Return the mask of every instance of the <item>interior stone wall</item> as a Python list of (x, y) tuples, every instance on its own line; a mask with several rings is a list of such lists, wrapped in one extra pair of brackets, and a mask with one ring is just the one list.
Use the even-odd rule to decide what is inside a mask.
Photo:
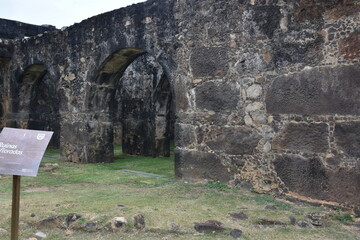
[[(162, 1), (150, 0), (144, 3), (120, 9), (91, 18), (60, 31), (56, 30), (32, 38), (14, 40), (5, 49), (0, 66), (2, 126), (13, 125), (16, 111), (12, 107), (18, 97), (14, 92), (18, 79), (27, 67), (33, 64), (43, 64), (47, 70), (46, 76), (54, 81), (58, 95), (60, 123), (59, 132), (63, 160), (78, 162), (96, 162), (111, 158), (111, 148), (103, 147), (112, 141), (113, 127), (111, 105), (115, 95), (114, 90), (125, 70), (142, 52), (151, 54), (162, 67), (168, 78), (175, 105), (176, 122), (175, 127), (175, 172), (178, 178), (197, 180), (214, 179), (236, 186), (249, 186), (260, 192), (272, 191), (287, 194), (296, 193), (306, 197), (352, 205), (359, 205), (360, 191), (359, 128), (359, 70), (360, 49), (359, 39), (360, 1), (326, 0), (315, 1), (307, 0), (166, 0)], [(106, 106), (106, 111), (94, 110), (91, 103)], [(99, 84), (96, 79), (103, 73), (101, 80), (110, 84)], [(112, 67), (108, 68), (107, 63), (115, 56)], [(94, 90), (101, 85), (104, 89)]]
[(158, 157), (159, 156), (170, 156), (170, 146), (171, 136), (170, 131), (173, 131), (171, 124), (171, 112), (172, 96), (169, 81), (161, 65), (157, 62), (153, 56), (147, 54), (138, 58), (127, 68), (122, 77), (122, 80), (117, 90), (118, 102), (118, 113), (117, 119), (122, 128), (121, 135), (123, 152), (130, 154)]

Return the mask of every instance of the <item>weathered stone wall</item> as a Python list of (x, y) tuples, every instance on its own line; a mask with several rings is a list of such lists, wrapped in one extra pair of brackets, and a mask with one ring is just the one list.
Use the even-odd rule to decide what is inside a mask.
[(279, 188), (313, 198), (358, 205), (360, 185), (359, 178), (360, 163), (356, 154), (359, 117), (359, 28), (359, 1), (208, 1), (178, 1), (177, 14), (181, 31), (176, 37), (184, 42), (178, 57), (186, 63), (179, 66), (181, 74), (178, 79), (188, 91), (177, 93), (178, 119), (176, 129), (176, 171), (178, 176), (195, 179), (213, 178), (236, 185), (250, 185), (258, 191), (267, 191)]
[(173, 0), (159, 1), (151, 0), (145, 3), (121, 9), (94, 17), (61, 31), (55, 31), (25, 41), (19, 40), (14, 42), (14, 55), (10, 63), (1, 65), (3, 88), (2, 93), (3, 125), (9, 125), (16, 108), (18, 81), (25, 69), (34, 64), (42, 64), (46, 69), (45, 77), (53, 81), (53, 89), (59, 94), (58, 103), (60, 142), (63, 160), (78, 162), (111, 161), (114, 122), (116, 90), (126, 68), (138, 57), (148, 52), (159, 63), (168, 79), (175, 104), (176, 119), (175, 132), (175, 172), (178, 177), (197, 180), (214, 179), (235, 185), (247, 185), (258, 191), (295, 192), (303, 196), (353, 205), (359, 205), (360, 192), (359, 133), (360, 126), (359, 109), (360, 56), (359, 39), (360, 1), (324, 0), (319, 1), (305, 0), (223, 0)]
[(52, 31), (56, 29), (56, 27), (51, 25), (43, 25), (41, 26), (10, 20), (0, 18), (0, 38), (5, 39), (13, 39), (18, 38), (29, 37), (41, 34), (48, 31)]

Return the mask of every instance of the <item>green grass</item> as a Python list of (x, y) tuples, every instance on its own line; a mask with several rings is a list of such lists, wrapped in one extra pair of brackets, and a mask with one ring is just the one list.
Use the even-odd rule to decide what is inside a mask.
[[(173, 155), (168, 158), (158, 158), (134, 156), (121, 153), (121, 148), (117, 146), (115, 150), (115, 162), (106, 164), (96, 164), (82, 165), (62, 162), (55, 158), (59, 156), (58, 150), (48, 150), (42, 163), (58, 163), (60, 167), (49, 172), (41, 168), (37, 177), (22, 177), (21, 210), (21, 238), (33, 236), (36, 231), (40, 230), (48, 234), (47, 239), (53, 240), (114, 239), (182, 239), (186, 240), (199, 239), (232, 239), (229, 235), (230, 230), (234, 228), (241, 229), (244, 233), (241, 239), (280, 239), (360, 239), (358, 234), (348, 229), (346, 225), (339, 224), (339, 219), (330, 218), (328, 223), (323, 227), (311, 229), (302, 229), (298, 227), (289, 225), (281, 227), (261, 227), (254, 223), (261, 217), (289, 222), (288, 216), (295, 216), (297, 220), (307, 220), (307, 213), (316, 211), (327, 212), (331, 210), (311, 207), (283, 201), (268, 195), (261, 195), (240, 189), (233, 189), (217, 181), (210, 181), (205, 184), (196, 184), (174, 180), (174, 164)], [(125, 217), (128, 221), (128, 227), (126, 231), (121, 233), (113, 233), (106, 230), (92, 233), (72, 229), (46, 228), (38, 228), (33, 225), (42, 219), (55, 215), (65, 215), (70, 213), (78, 213), (84, 215), (74, 226), (79, 226), (91, 221), (97, 221), (102, 226), (115, 217)], [(0, 179), (0, 228), (7, 229), (7, 233), (0, 233), (0, 239), (9, 239), (10, 223), (12, 177), (3, 175)], [(222, 222), (226, 229), (223, 233), (213, 234), (198, 234), (194, 229), (194, 222), (200, 222), (213, 219)], [(133, 227), (133, 217), (139, 214), (144, 214), (146, 221), (147, 227), (140, 232)], [(126, 169), (164, 175), (164, 178), (150, 178), (117, 171), (121, 169)], [(246, 220), (237, 220), (228, 215), (235, 212), (244, 212), (250, 217)], [(180, 231), (173, 231), (170, 226), (172, 222), (180, 226)], [(265, 209), (266, 204), (276, 206), (276, 210)], [(336, 210), (336, 214), (346, 214)], [(30, 216), (35, 213), (35, 217)]]
[(350, 225), (353, 224), (353, 217), (349, 214), (343, 214), (339, 215), (334, 215), (332, 218), (335, 220), (337, 220), (346, 225)]

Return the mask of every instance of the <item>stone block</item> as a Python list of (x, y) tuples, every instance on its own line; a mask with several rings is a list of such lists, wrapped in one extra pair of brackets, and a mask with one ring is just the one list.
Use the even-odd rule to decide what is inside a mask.
[(255, 85), (251, 85), (246, 91), (247, 97), (251, 99), (255, 99), (261, 96), (262, 94), (262, 89), (261, 85), (257, 84), (253, 84)]
[(196, 143), (196, 137), (195, 130), (194, 126), (186, 124), (176, 124), (175, 127), (175, 140), (176, 146), (181, 148), (188, 147), (192, 144)]
[(196, 100), (196, 107), (199, 109), (204, 109), (211, 110), (217, 112), (228, 110), (236, 110), (238, 103), (240, 100), (240, 90), (233, 84), (228, 83), (224, 82), (207, 82), (195, 88)]
[[(304, 29), (299, 31), (292, 31), (276, 41), (274, 41), (272, 58), (274, 61), (276, 67), (285, 67), (292, 63), (302, 63), (308, 65), (312, 65), (320, 61), (324, 58), (322, 50), (324, 42), (324, 37), (320, 33), (309, 30)], [(306, 41), (303, 39), (306, 38)]]
[(194, 77), (222, 77), (226, 75), (228, 68), (228, 59), (227, 52), (225, 48), (217, 47), (211, 47), (207, 48), (198, 48), (193, 51), (191, 56), (190, 61), (191, 66)]
[(304, 196), (322, 200), (331, 201), (358, 206), (360, 205), (359, 201), (360, 195), (360, 168), (351, 168), (347, 169), (345, 168), (329, 169), (324, 166), (320, 158), (305, 158), (298, 155), (286, 154), (276, 156), (274, 163), (275, 169), (279, 178), (284, 182), (286, 187), (288, 187), (290, 191), (298, 193)]
[(266, 97), (266, 108), (268, 113), (277, 114), (291, 114), (312, 115), (331, 114), (348, 115), (346, 114), (356, 115), (360, 115), (360, 83), (359, 79), (360, 73), (360, 69), (359, 65), (354, 65), (350, 66), (344, 66), (316, 68), (306, 69), (300, 72), (292, 74), (280, 76), (273, 81), (272, 85), (268, 91)]
[(274, 141), (272, 145), (274, 149), (279, 150), (296, 150), (304, 152), (316, 152), (323, 153), (327, 151), (329, 145), (328, 141), (329, 129), (328, 125), (324, 123), (288, 123)]
[(302, 157), (298, 155), (281, 155), (277, 156), (274, 163), (277, 174), (280, 178), (290, 190), (301, 194), (307, 196), (316, 198), (320, 198), (325, 197), (323, 193), (327, 191), (329, 187), (329, 179), (324, 167), (319, 158), (315, 158), (307, 159)]
[(359, 31), (352, 33), (348, 38), (344, 39), (342, 39), (339, 43), (339, 49), (341, 56), (345, 57), (343, 58), (352, 59), (359, 58), (360, 56), (360, 31)]
[(334, 133), (336, 145), (347, 154), (350, 156), (355, 157), (360, 157), (360, 122), (338, 122), (340, 123), (336, 123)]
[(251, 6), (250, 8), (253, 12), (253, 21), (257, 24), (260, 29), (268, 38), (272, 38), (275, 30), (279, 28), (280, 26), (281, 13), (279, 7), (275, 6)]
[[(348, 17), (354, 15), (358, 14), (360, 11), (360, 5), (346, 4), (337, 7), (329, 10), (330, 11), (325, 12), (324, 18), (327, 20), (339, 20), (339, 19)], [(350, 3), (352, 1), (346, 1)], [(354, 4), (356, 4), (355, 1)]]
[(217, 180), (225, 183), (229, 181), (231, 178), (230, 174), (225, 166), (221, 163), (221, 159), (215, 154), (206, 152), (194, 151), (190, 151), (177, 149), (175, 152), (175, 172), (176, 176), (180, 178), (197, 180), (210, 179)]
[(247, 127), (226, 127), (219, 130), (214, 131), (210, 132), (209, 139), (206, 143), (210, 148), (216, 152), (223, 152), (227, 154), (236, 155), (251, 154), (256, 147), (261, 137), (254, 129)]
[(174, 88), (176, 99), (176, 100), (175, 104), (177, 109), (185, 111), (186, 110), (189, 108), (189, 101), (187, 93), (188, 86), (189, 82), (191, 82), (190, 78), (189, 78), (185, 76), (178, 76), (178, 81), (174, 83)]

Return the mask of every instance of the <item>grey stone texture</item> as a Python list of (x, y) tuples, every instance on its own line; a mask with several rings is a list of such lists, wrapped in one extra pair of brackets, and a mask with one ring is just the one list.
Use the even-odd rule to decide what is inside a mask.
[(41, 34), (48, 31), (52, 31), (56, 29), (56, 27), (49, 25), (45, 25), (37, 26), (39, 25), (28, 24), (16, 21), (4, 19), (0, 18), (0, 38), (5, 39), (11, 39), (27, 37), (35, 36)]
[(340, 149), (345, 152), (348, 156), (359, 158), (360, 156), (360, 122), (358, 121), (356, 122), (342, 122), (336, 123), (334, 132), (335, 142)]
[(302, 152), (319, 153), (324, 153), (329, 149), (329, 144), (327, 138), (329, 135), (329, 126), (325, 123), (288, 123), (284, 128), (284, 129), (274, 141), (272, 147), (277, 150), (285, 150), (283, 149), (302, 151)]
[(192, 71), (194, 77), (221, 77), (225, 75), (228, 69), (228, 63), (227, 52), (225, 48), (215, 47), (209, 48), (195, 48), (191, 56), (190, 62)]
[(129, 153), (155, 156), (168, 154), (169, 137), (175, 139), (175, 173), (178, 178), (194, 180), (212, 179), (235, 185), (247, 185), (260, 192), (290, 190), (308, 197), (359, 206), (360, 193), (358, 140), (360, 105), (360, 59), (359, 40), (360, 5), (358, 1), (325, 0), (313, 1), (303, 0), (273, 1), (251, 0), (147, 0), (149, 1), (102, 14), (61, 30), (54, 29), (29, 38), (17, 36), (13, 39), (0, 38), (0, 126), (38, 129), (55, 131), (52, 146), (60, 146), (62, 160), (80, 163), (111, 162), (113, 158), (113, 141), (122, 142)]
[(196, 107), (199, 109), (204, 109), (213, 111), (218, 112), (229, 110), (236, 110), (237, 106), (239, 102), (240, 95), (240, 91), (232, 84), (224, 82), (206, 82), (201, 85), (195, 88), (196, 102)]
[(246, 127), (238, 127), (236, 128), (232, 127), (230, 128), (223, 128), (215, 130), (209, 133), (209, 140), (206, 141), (206, 143), (213, 151), (218, 152), (223, 152), (226, 154), (235, 155), (252, 154), (254, 150), (259, 142), (261, 136), (257, 132), (250, 128)]
[(279, 77), (275, 79), (266, 97), (267, 112), (277, 114), (287, 114), (316, 115), (320, 114), (359, 115), (360, 113), (359, 99), (360, 95), (360, 82), (358, 81), (360, 74), (360, 70), (359, 65), (354, 65), (350, 66), (345, 66), (327, 67), (306, 69), (296, 73)]
[(229, 181), (231, 177), (227, 168), (221, 161), (220, 157), (215, 154), (201, 151), (191, 151), (177, 150), (175, 153), (175, 172), (177, 176), (182, 178), (195, 180), (212, 179), (225, 183)]
[(290, 191), (296, 192), (306, 196), (318, 199), (341, 202), (351, 205), (358, 205), (358, 197), (356, 193), (360, 190), (358, 183), (360, 175), (358, 166), (357, 168), (348, 169), (343, 167), (338, 167), (335, 171), (326, 167), (320, 158), (316, 157), (309, 158), (305, 158), (299, 155), (287, 154), (277, 156), (274, 162), (275, 168), (279, 177), (280, 177)]

